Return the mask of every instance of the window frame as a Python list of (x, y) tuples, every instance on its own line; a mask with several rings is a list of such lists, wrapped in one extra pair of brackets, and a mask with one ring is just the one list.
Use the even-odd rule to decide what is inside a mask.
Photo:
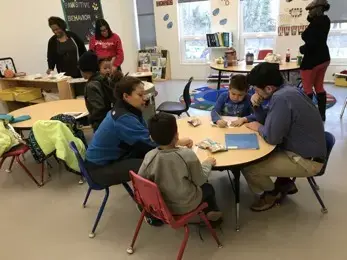
[[(241, 0), (239, 6), (239, 52), (241, 56), (239, 57), (245, 57), (246, 53), (245, 47), (245, 43), (246, 39), (259, 39), (272, 38), (274, 42), (273, 50), (274, 49), (276, 48), (278, 34), (277, 30), (274, 32), (244, 32), (244, 18), (243, 20), (244, 14), (243, 5), (243, 1)], [(278, 14), (276, 20), (276, 28), (278, 28), (279, 21), (280, 1), (281, 0), (276, 0), (279, 1), (278, 11)]]
[[(209, 64), (210, 61), (207, 59), (187, 59), (185, 58), (186, 50), (186, 41), (198, 40), (202, 40), (206, 41), (206, 49), (207, 47), (208, 49), (207, 44), (206, 34), (202, 35), (181, 35), (181, 30), (182, 30), (181, 26), (180, 17), (180, 4), (186, 4), (189, 2), (183, 3), (179, 3), (178, 1), (177, 6), (178, 27), (178, 36), (179, 46), (180, 60), (180, 64), (185, 65), (204, 65)], [(210, 12), (211, 30), (209, 33), (213, 32), (212, 31), (212, 13), (211, 2), (212, 1), (208, 0), (205, 1), (209, 3), (210, 8)]]

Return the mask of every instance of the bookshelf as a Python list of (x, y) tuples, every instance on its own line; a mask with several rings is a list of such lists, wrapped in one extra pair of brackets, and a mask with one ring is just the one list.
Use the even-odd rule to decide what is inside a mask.
[(151, 72), (153, 76), (153, 81), (159, 82), (164, 81), (171, 79), (171, 68), (169, 51), (156, 46), (157, 47), (152, 47), (141, 50), (138, 51), (138, 65), (137, 72)]
[[(207, 46), (210, 50), (210, 61), (214, 62), (214, 60), (220, 57), (224, 57), (225, 53), (225, 51), (229, 49), (227, 48), (233, 47), (233, 37), (232, 32), (215, 32), (217, 33), (206, 34)], [(211, 72), (207, 79), (208, 82), (217, 82), (218, 80), (218, 73), (215, 73), (215, 71), (211, 70)], [(221, 82), (226, 83), (228, 83), (231, 75), (231, 73), (225, 72), (223, 72)]]

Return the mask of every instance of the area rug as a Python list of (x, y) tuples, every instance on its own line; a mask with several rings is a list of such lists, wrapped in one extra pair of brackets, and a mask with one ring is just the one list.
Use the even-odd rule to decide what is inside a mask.
[[(191, 91), (190, 95), (191, 97), (192, 105), (191, 103), (191, 108), (193, 108), (203, 110), (211, 111), (213, 108), (217, 99), (218, 93), (215, 86), (204, 86)], [(329, 94), (327, 94), (327, 109), (330, 108), (336, 104), (336, 99), (333, 95)], [(220, 89), (218, 94), (228, 91), (228, 85), (226, 84), (222, 84)], [(183, 96), (180, 97), (180, 102), (184, 103), (183, 98)], [(317, 101), (315, 97), (313, 101), (317, 106)]]

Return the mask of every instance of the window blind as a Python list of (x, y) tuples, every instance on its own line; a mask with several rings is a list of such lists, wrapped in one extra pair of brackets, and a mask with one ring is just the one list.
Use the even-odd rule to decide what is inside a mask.
[(329, 17), (333, 23), (338, 23), (347, 22), (347, 0), (331, 0), (329, 1), (330, 5), (330, 9), (327, 13)]

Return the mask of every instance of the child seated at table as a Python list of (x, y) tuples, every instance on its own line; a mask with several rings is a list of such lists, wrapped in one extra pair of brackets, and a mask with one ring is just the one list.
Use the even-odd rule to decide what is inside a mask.
[(149, 121), (149, 132), (153, 141), (157, 143), (159, 147), (147, 153), (138, 174), (152, 181), (157, 184), (168, 207), (173, 215), (180, 215), (185, 214), (197, 208), (203, 202), (208, 202), (208, 208), (204, 209), (208, 219), (213, 222), (221, 220), (222, 214), (217, 205), (213, 186), (207, 182), (213, 166), (217, 163), (215, 159), (211, 157), (208, 158), (201, 164), (195, 153), (190, 148), (180, 148), (176, 146), (179, 136), (177, 130), (177, 122), (173, 115), (164, 113), (160, 113), (153, 116)]
[(248, 88), (247, 80), (245, 75), (238, 74), (231, 77), (229, 88), (229, 92), (221, 93), (216, 102), (215, 106), (211, 113), (212, 122), (223, 128), (228, 126), (228, 123), (220, 116), (228, 116), (239, 117), (238, 120), (231, 122), (231, 126), (240, 126), (248, 122), (255, 121), (252, 115), (253, 111), (249, 95), (247, 94)]

